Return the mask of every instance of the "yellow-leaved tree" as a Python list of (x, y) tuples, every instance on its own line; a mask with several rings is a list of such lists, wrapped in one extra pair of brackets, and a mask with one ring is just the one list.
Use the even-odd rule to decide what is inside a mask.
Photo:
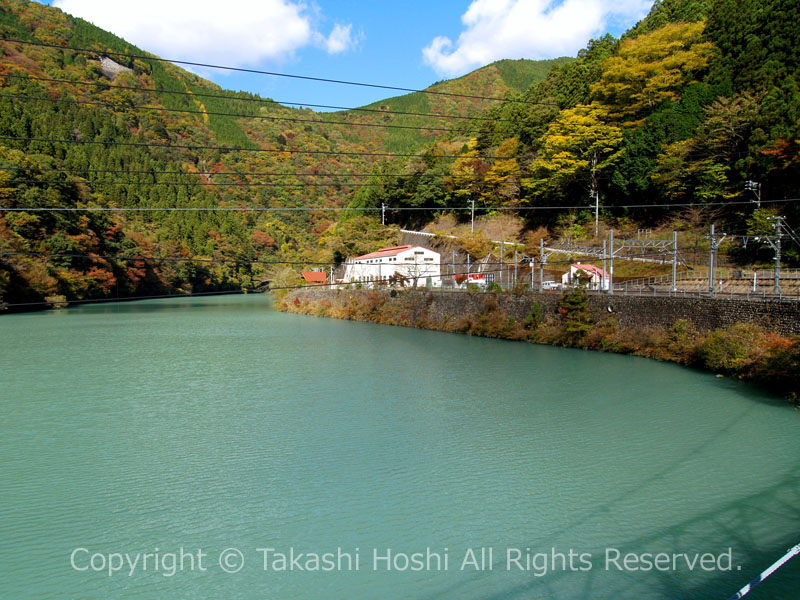
[(451, 190), (452, 196), (462, 202), (469, 202), (484, 197), (485, 185), (485, 177), (490, 167), (487, 161), (480, 157), (477, 148), (477, 138), (472, 138), (467, 145), (467, 151), (462, 153), (453, 163), (450, 168), (451, 177), (446, 180)]
[(504, 141), (497, 149), (494, 162), (485, 177), (486, 187), (482, 194), (484, 201), (488, 204), (499, 202), (503, 205), (516, 205), (519, 197), (520, 185), (520, 176), (521, 170), (516, 155), (518, 144), (518, 139), (514, 137)]
[(593, 195), (599, 191), (598, 178), (600, 173), (612, 165), (620, 157), (623, 134), (620, 128), (606, 122), (607, 115), (602, 107), (595, 105), (579, 105), (574, 108), (561, 111), (558, 117), (550, 124), (546, 133), (541, 140), (543, 146), (531, 165), (531, 176), (522, 183), (536, 196), (545, 196), (562, 193), (573, 182), (586, 181)]
[(603, 64), (603, 74), (601, 80), (591, 86), (592, 101), (601, 103), (608, 108), (609, 118), (622, 121), (627, 125), (639, 125), (647, 112), (665, 101), (678, 99), (677, 90), (696, 76), (697, 72), (707, 66), (713, 48), (712, 43), (704, 40), (703, 33), (705, 22), (672, 23), (645, 35), (623, 41), (616, 56), (607, 59)]

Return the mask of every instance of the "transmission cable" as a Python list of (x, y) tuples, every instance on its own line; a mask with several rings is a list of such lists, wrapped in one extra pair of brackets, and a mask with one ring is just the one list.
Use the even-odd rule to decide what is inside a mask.
[(0, 38), (1, 41), (41, 47), (53, 48), (67, 51), (80, 52), (103, 56), (114, 56), (132, 59), (146, 60), (205, 68), (279, 77), (319, 82), (372, 88), (450, 97), (540, 105), (560, 107), (555, 103), (548, 103), (491, 96), (484, 96), (435, 91), (428, 89), (417, 89), (325, 78), (275, 72), (253, 69), (217, 65), (197, 62), (166, 59), (154, 56), (129, 54), (118, 52), (73, 47), (56, 44), (24, 40), (12, 38)]
[[(378, 177), (413, 177), (416, 173), (325, 173), (303, 172), (289, 172), (285, 173), (273, 172), (251, 171), (246, 172), (238, 171), (178, 171), (135, 169), (88, 169), (66, 168), (44, 168), (36, 166), (15, 166), (17, 170), (48, 172), (77, 173), (102, 173), (125, 174), (143, 174), (209, 176), (227, 175), (250, 176), (283, 177), (357, 177), (361, 178)], [(478, 174), (445, 174), (444, 177), (451, 178), (483, 178)]]
[[(57, 143), (66, 143), (90, 145), (146, 147), (185, 150), (215, 150), (227, 152), (259, 152), (277, 154), (285, 153), (296, 154), (323, 155), (408, 158), (422, 158), (424, 154), (395, 153), (383, 152), (353, 152), (330, 150), (302, 150), (291, 148), (279, 148), (275, 149), (258, 147), (254, 148), (227, 146), (199, 145), (191, 145), (145, 142), (132, 142), (88, 140), (28, 137), (24, 136), (0, 136), (0, 140)], [(461, 155), (436, 155), (436, 158), (479, 158), (483, 160), (504, 160), (504, 157), (465, 157)]]
[[(553, 210), (571, 210), (592, 209), (590, 204), (576, 205), (522, 206), (480, 206), (448, 207), (444, 206), (424, 207), (266, 207), (258, 206), (234, 207), (228, 206), (206, 207), (57, 207), (0, 207), (0, 212), (156, 212), (160, 211), (171, 212), (270, 212), (293, 211), (362, 211), (366, 212), (387, 210), (392, 211), (429, 211), (438, 212), (479, 210), (484, 211), (530, 211)], [(746, 205), (753, 204), (749, 201), (649, 204), (603, 205), (603, 209), (652, 208), (675, 208), (721, 206)], [(762, 200), (762, 204), (767, 203), (782, 203), (799, 202), (800, 198), (791, 199)]]
[(401, 125), (385, 123), (364, 123), (353, 121), (336, 121), (290, 117), (282, 117), (263, 115), (250, 115), (238, 113), (229, 113), (212, 111), (170, 108), (152, 105), (138, 105), (87, 100), (78, 100), (44, 97), (35, 97), (18, 94), (0, 94), (0, 98), (20, 99), (28, 101), (37, 101), (61, 104), (69, 104), (99, 106), (114, 109), (119, 111), (132, 110), (145, 110), (185, 114), (193, 114), (207, 116), (223, 116), (248, 119), (254, 119), (277, 122), (281, 121), (301, 123), (361, 127), (373, 127), (391, 129), (434, 131), (453, 133), (480, 133), (475, 131), (450, 128), (408, 125)]
[(253, 102), (263, 105), (285, 105), (303, 107), (332, 109), (344, 111), (375, 113), (383, 115), (395, 115), (429, 117), (475, 121), (502, 122), (513, 123), (512, 119), (502, 119), (490, 117), (455, 115), (449, 115), (442, 113), (425, 113), (393, 110), (387, 109), (374, 109), (362, 107), (347, 107), (275, 100), (264, 98), (239, 97), (235, 96), (189, 91), (177, 91), (160, 88), (152, 88), (86, 81), (7, 74), (0, 76), (9, 79), (15, 79), (46, 82), (93, 86), (110, 89), (118, 89), (187, 96), (191, 98), (197, 97), (221, 99), (246, 102)]

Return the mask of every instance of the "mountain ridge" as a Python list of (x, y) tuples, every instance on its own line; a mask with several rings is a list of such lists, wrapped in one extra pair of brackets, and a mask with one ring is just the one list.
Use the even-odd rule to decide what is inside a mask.
[[(1, 0), (0, 35), (58, 43), (55, 49), (0, 41), (0, 208), (0, 293), (11, 303), (58, 298), (79, 299), (169, 292), (251, 288), (268, 279), (292, 284), (298, 276), (286, 263), (323, 264), (395, 242), (397, 228), (383, 227), (377, 216), (385, 205), (395, 226), (421, 226), (442, 213), (463, 218), (465, 206), (474, 203), (478, 215), (502, 211), (520, 227), (591, 240), (594, 211), (574, 209), (590, 195), (600, 199), (600, 217), (605, 226), (656, 225), (670, 218), (679, 228), (715, 218), (730, 231), (766, 236), (777, 212), (767, 204), (751, 212), (744, 182), (762, 182), (772, 198), (793, 199), (800, 170), (800, 51), (790, 41), (800, 37), (800, 4), (786, 0), (766, 0), (756, 7), (729, 0), (663, 0), (655, 3), (650, 14), (618, 40), (609, 35), (589, 42), (576, 58), (534, 65), (526, 61), (502, 61), (432, 87), (485, 98), (410, 93), (355, 110), (324, 113), (289, 107), (244, 92), (230, 92), (170, 63), (154, 60), (123, 40), (54, 9), (23, 0)], [(136, 53), (143, 58), (114, 58), (128, 70), (109, 83), (97, 59), (107, 52)], [(742, 263), (765, 260), (765, 250), (750, 245), (732, 253)], [(788, 222), (798, 222), (797, 205), (787, 201), (782, 210)], [(90, 54), (63, 49), (64, 45), (94, 48)], [(523, 90), (534, 67), (543, 71)], [(783, 255), (795, 261), (796, 250), (787, 248)], [(486, 100), (501, 95), (509, 102)], [(474, 248), (487, 247), (476, 237)]]
[[(9, 303), (40, 301), (47, 297), (81, 298), (250, 287), (270, 278), (275, 268), (258, 264), (268, 258), (320, 259), (319, 236), (331, 226), (331, 210), (348, 205), (353, 190), (364, 182), (357, 174), (371, 172), (387, 153), (412, 154), (452, 129), (463, 128), (468, 120), (350, 111), (320, 114), (307, 108), (290, 108), (252, 94), (229, 91), (85, 21), (48, 6), (22, 0), (0, 1), (0, 37), (52, 44), (58, 48), (0, 41), (0, 79), (2, 86), (0, 132), (3, 136), (65, 141), (3, 140), (0, 146), (0, 199), (3, 207), (120, 207), (133, 213), (88, 213), (6, 212), (0, 220), (0, 292)], [(488, 96), (515, 92), (492, 65), (456, 80), (433, 84), (432, 90)], [(491, 101), (455, 102), (448, 96), (416, 94), (426, 99), (430, 111), (448, 116), (474, 117)], [(217, 206), (228, 209), (247, 206), (294, 209), (300, 207), (318, 209), (281, 213), (192, 212)], [(506, 65), (506, 76), (520, 84), (548, 67), (524, 63)], [(181, 256), (198, 262), (182, 263), (86, 258), (87, 256)], [(122, 69), (111, 82), (103, 75), (102, 57), (112, 58)], [(77, 255), (69, 258), (43, 258), (37, 253)], [(386, 100), (394, 104), (409, 103), (408, 96)], [(61, 47), (90, 48), (89, 54)], [(156, 211), (170, 206), (187, 212)], [(326, 176), (346, 172), (350, 177)]]

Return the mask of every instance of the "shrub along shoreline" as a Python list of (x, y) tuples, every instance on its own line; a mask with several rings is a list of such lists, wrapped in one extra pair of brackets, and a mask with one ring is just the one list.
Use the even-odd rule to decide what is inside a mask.
[(277, 309), (285, 312), (461, 333), (471, 335), (633, 355), (672, 362), (758, 383), (800, 405), (800, 336), (780, 335), (759, 324), (741, 323), (707, 332), (698, 331), (689, 320), (679, 319), (670, 327), (621, 326), (615, 315), (602, 315), (590, 308), (586, 290), (576, 289), (561, 295), (555, 312), (546, 311), (539, 302), (532, 301), (527, 317), (512, 316), (498, 301), (498, 295), (493, 293), (478, 294), (478, 309), (454, 314), (443, 314), (431, 308), (434, 296), (420, 292), (392, 292), (365, 290), (296, 290), (275, 294)]

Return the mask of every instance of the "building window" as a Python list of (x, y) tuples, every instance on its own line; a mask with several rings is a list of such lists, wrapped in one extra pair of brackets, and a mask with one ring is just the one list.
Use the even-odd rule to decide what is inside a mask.
[(433, 262), (433, 258), (424, 258), (424, 261), (427, 262)]

